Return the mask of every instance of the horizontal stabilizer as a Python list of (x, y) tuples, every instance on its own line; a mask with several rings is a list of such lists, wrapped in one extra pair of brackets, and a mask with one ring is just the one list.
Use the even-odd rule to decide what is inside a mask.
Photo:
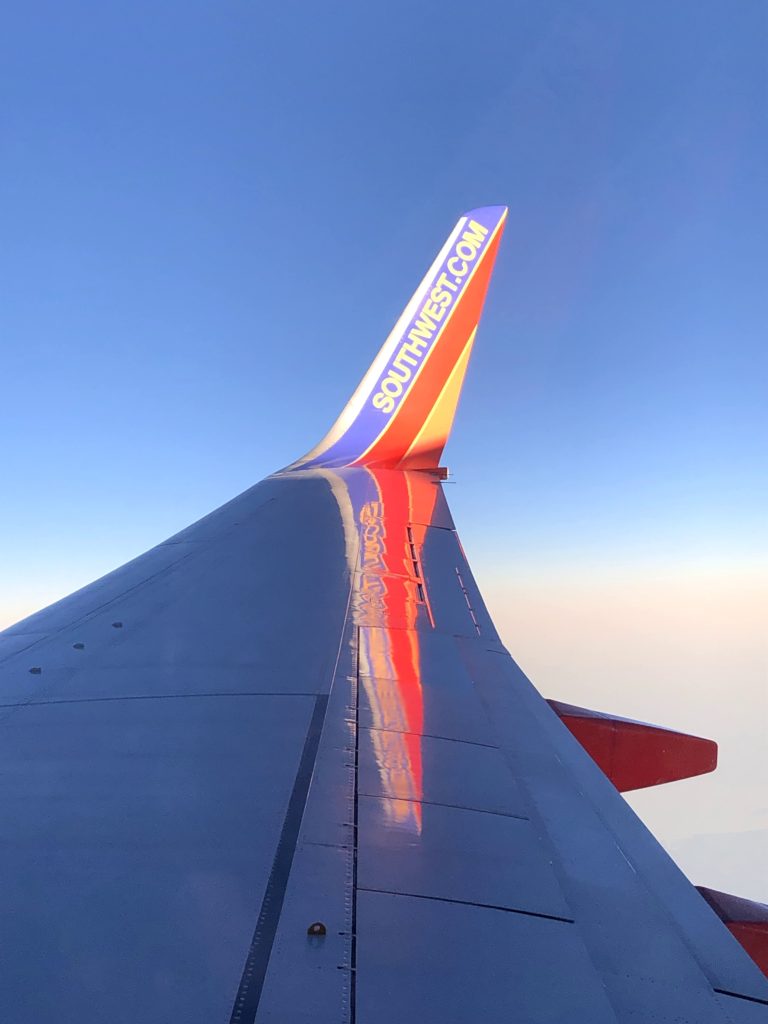
[(763, 972), (768, 976), (768, 905), (759, 903), (703, 887), (696, 888)]
[(550, 700), (550, 706), (620, 792), (626, 792), (692, 777), (713, 771), (717, 764), (717, 744), (711, 740)]
[(436, 469), (449, 435), (507, 212), (506, 207), (494, 206), (472, 210), (461, 217), (354, 394), (327, 436), (292, 468), (324, 467), (329, 468), (356, 465), (387, 468)]

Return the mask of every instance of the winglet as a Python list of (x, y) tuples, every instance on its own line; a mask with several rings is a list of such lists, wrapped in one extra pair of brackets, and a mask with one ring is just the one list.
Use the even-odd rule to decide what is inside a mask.
[(374, 467), (436, 469), (451, 428), (462, 385), (508, 208), (496, 206), (476, 209), (463, 214), (344, 410), (325, 438), (293, 468), (363, 465)]

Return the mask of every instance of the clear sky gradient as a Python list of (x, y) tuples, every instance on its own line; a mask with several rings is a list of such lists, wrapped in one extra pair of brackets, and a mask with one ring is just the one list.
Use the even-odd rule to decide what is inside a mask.
[(471, 562), (508, 646), (544, 694), (711, 735), (722, 742), (718, 774), (634, 797), (634, 804), (695, 881), (768, 900), (767, 498), (768, 148), (768, 6), (761, 0), (426, 3), (61, 2), (30, 2), (7, 9), (0, 38), (0, 278), (2, 499), (0, 503), (0, 627), (10, 623), (148, 548), (311, 447), (335, 418), (459, 214), (472, 206), (505, 202), (510, 218), (446, 460), (456, 475), (447, 492)]

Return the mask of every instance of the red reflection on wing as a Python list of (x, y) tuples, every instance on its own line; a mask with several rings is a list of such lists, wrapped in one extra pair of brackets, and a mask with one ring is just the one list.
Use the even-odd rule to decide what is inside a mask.
[(421, 551), (426, 525), (431, 522), (438, 490), (427, 474), (377, 470), (365, 470), (374, 484), (373, 495), (356, 510), (360, 534), (359, 570), (355, 596), (355, 616), (360, 628), (359, 679), (372, 713), (371, 743), (385, 793), (385, 807), (391, 823), (421, 832), (422, 767), (423, 701), (420, 671), (420, 632), (433, 626), (426, 583), (421, 566)]

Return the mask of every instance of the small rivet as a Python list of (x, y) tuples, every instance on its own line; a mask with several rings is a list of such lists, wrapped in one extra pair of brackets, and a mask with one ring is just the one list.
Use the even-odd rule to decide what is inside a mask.
[(81, 642), (76, 642), (72, 645), (74, 649), (78, 650), (82, 650), (85, 648), (85, 644)]
[(29, 672), (32, 674), (36, 674), (37, 675), (41, 674), (42, 670), (40, 666), (34, 666), (29, 668)]
[(112, 623), (112, 627), (115, 628), (120, 628), (124, 627), (122, 621), (116, 621)]
[(323, 923), (318, 921), (311, 924), (307, 930), (307, 934), (311, 936), (322, 936), (326, 935), (326, 927)]

